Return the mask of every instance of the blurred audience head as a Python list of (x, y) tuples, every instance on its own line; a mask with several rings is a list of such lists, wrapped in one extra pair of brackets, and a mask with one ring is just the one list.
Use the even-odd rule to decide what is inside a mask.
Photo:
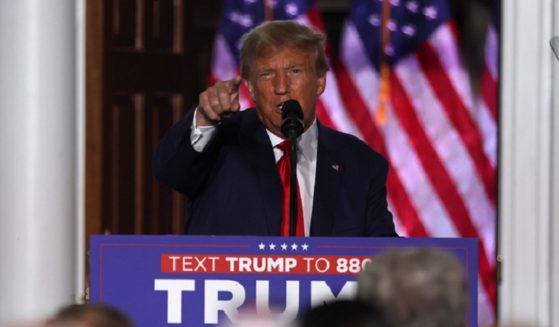
[(121, 311), (113, 307), (102, 304), (75, 304), (63, 308), (51, 319), (47, 321), (47, 327), (134, 327), (134, 326), (130, 319)]
[(253, 312), (244, 311), (240, 313), (240, 315), (236, 317), (235, 322), (227, 321), (217, 326), (221, 327), (292, 327), (290, 323), (281, 317), (268, 314), (260, 314)]
[(389, 326), (381, 311), (369, 304), (358, 300), (339, 300), (312, 308), (303, 314), (298, 323), (298, 327), (389, 327)]
[(358, 299), (378, 306), (386, 315), (391, 324), (396, 327), (404, 326), (409, 327), (463, 327), (467, 325), (468, 303), (468, 290), (467, 279), (464, 268), (452, 254), (441, 250), (425, 248), (411, 249), (390, 250), (377, 256), (363, 269), (358, 278)]

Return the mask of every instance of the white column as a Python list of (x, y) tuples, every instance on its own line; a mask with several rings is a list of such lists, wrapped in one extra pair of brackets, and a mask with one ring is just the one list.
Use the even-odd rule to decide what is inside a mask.
[(543, 327), (557, 325), (559, 321), (552, 322), (553, 309), (552, 304), (552, 282), (559, 277), (551, 273), (552, 258), (558, 255), (551, 250), (551, 244), (558, 234), (552, 234), (552, 204), (559, 200), (553, 192), (552, 138), (553, 115), (552, 106), (552, 69), (554, 64), (549, 43), (552, 32), (553, 0), (503, 0), (503, 21), (501, 117), (500, 198), (500, 251), (503, 256), (502, 276), (503, 280), (500, 289), (500, 311), (501, 321), (528, 321)]
[(76, 5), (74, 0), (0, 0), (0, 7), (0, 324), (11, 321), (41, 318), (52, 313), (59, 306), (72, 302), (76, 297), (76, 206), (77, 119), (76, 82)]
[[(554, 58), (552, 65), (553, 69), (552, 122), (552, 174), (551, 178), (552, 182), (551, 209), (552, 224), (551, 233), (551, 258), (552, 262), (551, 277), (552, 275), (551, 284), (552, 288), (551, 305), (551, 310), (552, 314), (551, 321), (551, 325), (555, 326), (559, 325), (559, 59)], [(554, 36), (559, 36), (559, 21), (555, 18), (559, 17), (559, 4), (554, 1), (552, 11), (554, 19), (552, 20)]]

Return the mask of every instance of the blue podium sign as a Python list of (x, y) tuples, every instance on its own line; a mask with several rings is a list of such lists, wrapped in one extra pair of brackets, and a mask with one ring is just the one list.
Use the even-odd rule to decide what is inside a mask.
[(373, 260), (375, 255), (390, 248), (415, 247), (435, 247), (452, 253), (463, 263), (469, 279), (470, 295), (469, 326), (477, 326), (477, 239), (393, 238), (347, 238), (223, 237), (201, 236), (116, 236), (92, 236), (90, 262), (90, 302), (100, 302), (114, 305), (128, 314), (139, 327), (170, 326), (178, 325), (192, 327), (223, 325), (234, 321), (241, 310), (253, 310), (259, 314), (276, 315), (280, 318), (290, 320), (307, 308), (338, 298), (352, 298), (356, 291), (356, 275), (368, 261)]

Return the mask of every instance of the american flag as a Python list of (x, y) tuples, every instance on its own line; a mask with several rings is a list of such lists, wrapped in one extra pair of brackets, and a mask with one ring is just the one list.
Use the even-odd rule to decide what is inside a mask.
[[(316, 105), (320, 121), (324, 124), (359, 137), (388, 159), (390, 168), (387, 184), (389, 205), (393, 213), (399, 234), (412, 237), (471, 237), (479, 239), (478, 319), (480, 327), (493, 324), (496, 302), (495, 261), (496, 242), (497, 160), (497, 127), (498, 35), (494, 28), (489, 28), (485, 53), (486, 62), (479, 96), (474, 96), (459, 51), (456, 23), (451, 14), (447, 0), (353, 0), (341, 39), (339, 60), (331, 63), (332, 68), (327, 77), (327, 88)], [(221, 23), (214, 45), (211, 81), (234, 78), (239, 72), (239, 43), (242, 35), (266, 19), (293, 19), (324, 31), (319, 10), (313, 0), (224, 0)], [(243, 109), (252, 106), (247, 91), (242, 87), (240, 99)]]

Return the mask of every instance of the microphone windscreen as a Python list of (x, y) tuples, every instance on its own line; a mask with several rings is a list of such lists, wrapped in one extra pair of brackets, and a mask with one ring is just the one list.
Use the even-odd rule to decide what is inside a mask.
[(300, 105), (298, 101), (296, 100), (291, 99), (286, 101), (285, 101), (282, 106), (282, 118), (284, 119), (289, 116), (293, 115), (298, 119), (303, 119), (303, 113)]

